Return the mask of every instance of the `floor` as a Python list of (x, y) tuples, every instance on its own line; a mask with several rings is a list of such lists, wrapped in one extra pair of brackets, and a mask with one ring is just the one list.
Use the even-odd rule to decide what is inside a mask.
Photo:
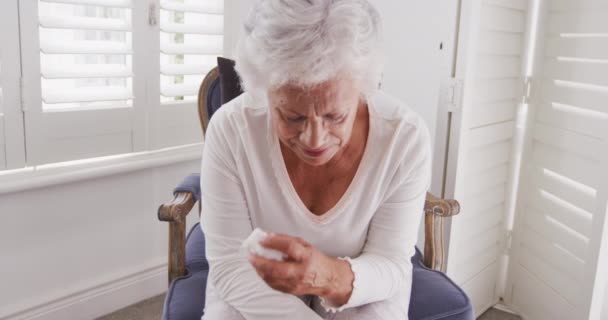
[(478, 320), (521, 320), (521, 317), (518, 316), (513, 314), (509, 313), (493, 308), (487, 311), (478, 318)]
[(160, 320), (161, 318), (164, 299), (164, 294), (143, 301), (97, 319), (98, 320)]
[[(161, 318), (164, 299), (164, 294), (141, 302), (117, 311), (113, 313), (97, 319), (98, 320), (156, 320)], [(492, 308), (480, 316), (477, 320), (521, 320), (521, 317)]]

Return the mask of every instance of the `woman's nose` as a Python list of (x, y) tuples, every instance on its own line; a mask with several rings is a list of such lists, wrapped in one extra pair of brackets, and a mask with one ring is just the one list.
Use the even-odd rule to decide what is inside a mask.
[(311, 119), (306, 126), (304, 131), (301, 136), (301, 142), (308, 148), (313, 150), (322, 148), (324, 146), (327, 134), (327, 130), (324, 126), (322, 120), (318, 119)]

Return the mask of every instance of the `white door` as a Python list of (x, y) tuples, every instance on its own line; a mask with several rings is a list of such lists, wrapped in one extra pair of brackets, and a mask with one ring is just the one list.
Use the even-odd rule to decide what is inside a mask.
[(471, 298), (476, 314), (480, 314), (499, 301), (502, 291), (500, 280), (505, 271), (505, 235), (509, 225), (508, 216), (512, 194), (510, 190), (515, 165), (513, 148), (516, 137), (516, 118), (522, 95), (528, 12), (529, 1), (474, 0), (462, 1), (456, 67), (456, 77), (464, 82), (461, 108), (454, 110), (455, 125), (453, 129), (459, 136), (451, 146), (449, 163), (451, 172), (455, 172), (452, 192), (448, 190), (446, 196), (456, 198), (461, 203), (461, 213), (452, 220), (447, 273)]
[(600, 245), (605, 223), (607, 193), (608, 145), (608, 1), (590, 0), (579, 1), (552, 0), (540, 2), (537, 49), (528, 114), (526, 138), (516, 212), (506, 302), (528, 319), (599, 319), (600, 303), (593, 303), (593, 296), (605, 281), (598, 281), (603, 275), (599, 270)]

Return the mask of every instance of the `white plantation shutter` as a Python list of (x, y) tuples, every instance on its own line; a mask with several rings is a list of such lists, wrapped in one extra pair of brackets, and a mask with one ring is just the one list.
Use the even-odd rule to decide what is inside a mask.
[(600, 308), (592, 308), (594, 286), (601, 286), (605, 281), (596, 281), (607, 269), (599, 265), (602, 234), (608, 234), (608, 230), (602, 230), (606, 219), (608, 155), (608, 5), (606, 1), (592, 0), (576, 1), (554, 0), (545, 2), (541, 10), (538, 69), (534, 77), (529, 115), (530, 122), (517, 211), (510, 282), (511, 302), (526, 318), (542, 320), (547, 319), (598, 319)]
[(471, 299), (477, 316), (499, 301), (498, 283), (500, 278), (508, 211), (509, 194), (512, 172), (513, 143), (516, 131), (515, 126), (516, 115), (521, 96), (528, 1), (483, 0), (464, 3), (457, 67), (457, 73), (464, 81), (463, 107), (456, 115), (460, 122), (460, 138), (457, 157), (457, 169), (454, 196), (461, 204), (461, 212), (452, 222), (447, 273), (462, 287)]
[(133, 49), (132, 1), (120, 0), (91, 0), (79, 1), (57, 0), (24, 0), (20, 8), (21, 34), (29, 36), (21, 38), (24, 61), (28, 61), (24, 66), (25, 105), (28, 165), (33, 165), (124, 153), (134, 152), (133, 139), (133, 73), (132, 69)]
[(0, 170), (19, 168), (25, 166), (25, 156), (23, 122), (20, 101), (20, 61), (18, 25), (17, 7), (18, 5), (17, 1), (0, 1)]
[(158, 35), (158, 48), (160, 63), (157, 75), (159, 79), (159, 89), (158, 102), (151, 103), (155, 108), (153, 121), (152, 143), (155, 148), (165, 147), (177, 144), (197, 143), (202, 141), (202, 134), (198, 118), (196, 102), (199, 87), (206, 73), (217, 64), (216, 57), (221, 55), (223, 50), (223, 0), (160, 0)]
[(216, 65), (216, 57), (223, 52), (223, 0), (196, 0), (174, 1), (161, 1), (160, 25), (161, 91), (161, 102), (167, 102), (185, 100), (195, 100), (202, 77), (212, 68)]

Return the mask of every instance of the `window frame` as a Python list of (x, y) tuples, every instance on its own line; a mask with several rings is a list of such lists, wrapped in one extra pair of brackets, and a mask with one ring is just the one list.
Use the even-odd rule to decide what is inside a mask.
[(20, 44), (19, 25), (17, 13), (18, 11), (18, 1), (0, 1), (0, 40), (4, 45), (0, 50), (0, 59), (3, 63), (0, 73), (0, 84), (3, 90), (2, 107), (2, 111), (0, 117), (0, 170), (21, 168), (25, 166), (25, 155), (24, 127), (21, 98), (21, 67)]
[[(8, 17), (12, 14), (16, 26), (3, 29), (15, 38), (18, 61), (30, 61), (25, 64), (16, 64), (20, 72), (18, 80), (10, 79), (24, 92), (18, 94), (15, 101), (19, 104), (12, 116), (21, 118), (10, 122), (22, 124), (12, 130), (21, 134), (21, 160), (12, 162), (12, 167), (0, 167), (0, 173), (5, 169), (17, 169), (70, 161), (154, 151), (202, 143), (203, 135), (198, 120), (197, 101), (161, 103), (160, 20), (161, 0), (133, 1), (131, 8), (132, 70), (132, 103), (129, 107), (56, 110), (43, 110), (41, 70), (38, 0), (9, 0), (0, 4), (10, 8), (1, 12)], [(73, 5), (77, 2), (66, 1)]]

